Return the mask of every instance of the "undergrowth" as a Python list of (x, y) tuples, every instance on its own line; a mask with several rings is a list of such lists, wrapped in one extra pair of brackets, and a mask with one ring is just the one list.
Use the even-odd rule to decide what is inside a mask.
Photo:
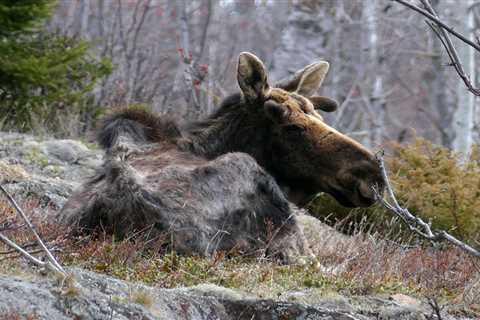
[[(236, 256), (227, 257), (226, 253), (220, 252), (211, 257), (181, 256), (172, 251), (164, 252), (153, 251), (142, 239), (117, 240), (104, 234), (85, 237), (69, 237), (65, 229), (55, 225), (42, 222), (32, 217), (38, 230), (65, 266), (75, 266), (130, 281), (138, 281), (151, 285), (164, 288), (191, 286), (208, 283), (230, 288), (236, 288), (263, 298), (275, 298), (290, 290), (314, 289), (321, 295), (328, 295), (333, 292), (348, 295), (357, 295), (401, 293), (421, 297), (433, 294), (447, 301), (462, 301), (466, 289), (479, 274), (478, 261), (453, 247), (435, 247), (421, 245), (411, 246), (394, 242), (359, 230), (349, 238), (343, 235), (333, 236), (320, 243), (315, 243), (312, 248), (315, 252), (316, 260), (303, 265), (282, 265), (267, 259)], [(34, 252), (38, 249), (31, 244), (33, 239), (25, 229), (20, 226), (12, 211), (5, 201), (0, 201), (0, 228), (11, 227), (3, 233)], [(0, 243), (0, 273), (12, 274), (21, 273), (26, 267), (26, 262), (12, 252)], [(36, 202), (26, 202), (27, 212)], [(471, 302), (472, 310), (479, 307)], [(143, 301), (143, 295), (134, 298)]]
[[(460, 156), (446, 148), (434, 145), (428, 140), (418, 138), (410, 145), (390, 144), (392, 156), (385, 158), (389, 176), (398, 199), (402, 206), (406, 207), (414, 214), (432, 223), (433, 228), (445, 230), (453, 235), (474, 245), (480, 245), (480, 190), (480, 153), (478, 147), (474, 147), (470, 158), (461, 165)], [(368, 208), (347, 209), (341, 206), (328, 195), (322, 194), (310, 203), (310, 212), (317, 217), (328, 220), (332, 223), (340, 224), (347, 229), (361, 220), (365, 220), (372, 225), (372, 229), (380, 233), (391, 232), (392, 228), (397, 229), (401, 228), (400, 224), (391, 225), (391, 214), (384, 208), (378, 205)], [(403, 234), (408, 237), (411, 233), (407, 232)]]

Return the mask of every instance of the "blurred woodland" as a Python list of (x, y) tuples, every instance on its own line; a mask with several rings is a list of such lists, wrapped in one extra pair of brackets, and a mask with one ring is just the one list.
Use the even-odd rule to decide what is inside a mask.
[[(250, 51), (265, 62), (273, 83), (318, 60), (329, 61), (330, 70), (319, 94), (338, 100), (340, 107), (336, 112), (323, 114), (326, 123), (357, 140), (375, 152), (387, 148), (386, 166), (400, 204), (429, 223), (434, 231), (444, 230), (475, 248), (477, 257), (480, 246), (480, 119), (477, 108), (479, 98), (470, 91), (457, 73), (441, 40), (422, 15), (403, 5), (402, 1), (424, 8), (425, 0), (0, 0), (0, 183), (8, 182), (16, 196), (26, 194), (24, 203), (29, 211), (41, 210), (45, 199), (67, 199), (71, 187), (98, 165), (103, 153), (94, 142), (94, 130), (102, 116), (117, 109), (128, 107), (147, 108), (183, 123), (203, 118), (215, 110), (223, 98), (238, 91), (236, 67), (240, 51)], [(207, 282), (257, 293), (265, 289), (275, 300), (285, 288), (293, 288), (296, 295), (302, 287), (354, 294), (401, 292), (424, 295), (434, 302), (437, 296), (459, 301), (480, 315), (480, 284), (478, 261), (465, 254), (465, 247), (424, 246), (423, 238), (432, 239), (412, 232), (412, 224), (386, 206), (375, 205), (368, 208), (344, 208), (326, 193), (317, 193), (306, 206), (309, 214), (349, 235), (319, 233), (315, 223), (304, 229), (316, 256), (329, 267), (320, 273), (317, 264), (280, 266), (267, 260), (245, 261), (224, 253), (208, 258), (177, 256), (173, 250), (168, 255), (161, 251), (146, 254), (147, 242), (129, 237), (123, 241), (108, 237), (64, 239), (65, 230), (49, 222), (34, 220), (64, 264), (83, 268), (132, 281), (141, 281), (162, 287), (189, 286)], [(480, 46), (480, 0), (428, 0), (442, 21)], [(32, 248), (31, 242), (14, 218), (15, 213), (3, 199), (0, 203), (0, 236), (4, 233), (25, 247)], [(475, 87), (479, 85), (479, 52), (452, 36), (452, 40), (466, 73)], [(16, 250), (6, 251), (1, 248), (0, 272), (12, 266), (7, 263)], [(70, 146), (63, 161), (51, 149), (58, 150), (58, 145)], [(37, 260), (37, 265), (42, 266), (47, 262)], [(25, 135), (5, 131), (33, 133)]]
[[(355, 0), (205, 0), (180, 1), (152, 0), (60, 0), (53, 9), (53, 15), (46, 19), (46, 33), (83, 41), (91, 45), (90, 54), (100, 59), (109, 59), (112, 69), (99, 74), (87, 98), (68, 105), (49, 104), (48, 108), (68, 109), (55, 128), (57, 135), (83, 136), (93, 128), (95, 117), (110, 109), (135, 104), (150, 105), (154, 111), (174, 117), (181, 122), (200, 118), (213, 111), (223, 97), (237, 90), (235, 71), (238, 53), (250, 50), (262, 59), (277, 80), (318, 59), (328, 60), (332, 67), (320, 93), (334, 98), (342, 105), (337, 112), (325, 115), (327, 123), (374, 149), (382, 147), (386, 141), (405, 141), (416, 135), (461, 152), (467, 152), (479, 134), (475, 100), (455, 72), (440, 42), (419, 14), (395, 2), (384, 0), (369, 1)], [(432, 4), (442, 20), (459, 32), (473, 39), (479, 34), (480, 7), (476, 1), (432, 0)], [(475, 67), (478, 58), (473, 49), (453, 39), (467, 73), (476, 81)], [(8, 124), (4, 122), (4, 129), (9, 129)]]

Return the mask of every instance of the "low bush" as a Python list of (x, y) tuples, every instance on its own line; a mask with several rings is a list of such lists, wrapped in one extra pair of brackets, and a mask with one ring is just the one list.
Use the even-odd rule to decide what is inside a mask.
[[(459, 155), (446, 148), (437, 146), (426, 140), (418, 138), (410, 145), (391, 144), (392, 156), (386, 157), (386, 164), (393, 187), (402, 206), (407, 207), (411, 212), (427, 221), (431, 221), (434, 228), (445, 230), (458, 237), (474, 244), (479, 242), (480, 237), (478, 231), (480, 227), (480, 179), (479, 148), (475, 147), (470, 158), (466, 161), (461, 162)], [(392, 214), (378, 205), (365, 209), (350, 209), (342, 207), (328, 195), (321, 194), (310, 203), (310, 212), (314, 215), (342, 225), (348, 232), (348, 227), (352, 225), (359, 226), (358, 221), (364, 221), (363, 225), (380, 233), (392, 233), (402, 229), (397, 220), (392, 223)]]

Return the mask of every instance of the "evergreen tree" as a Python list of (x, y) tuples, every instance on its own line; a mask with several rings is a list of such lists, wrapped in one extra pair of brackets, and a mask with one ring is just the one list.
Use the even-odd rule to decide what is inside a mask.
[(31, 129), (35, 121), (49, 129), (54, 130), (59, 127), (59, 115), (85, 111), (85, 107), (91, 107), (92, 101), (88, 94), (99, 78), (109, 73), (111, 69), (110, 62), (104, 59), (99, 60), (89, 54), (89, 45), (83, 41), (47, 32), (42, 26), (54, 8), (54, 0), (0, 0), (0, 125), (5, 128), (25, 131)]

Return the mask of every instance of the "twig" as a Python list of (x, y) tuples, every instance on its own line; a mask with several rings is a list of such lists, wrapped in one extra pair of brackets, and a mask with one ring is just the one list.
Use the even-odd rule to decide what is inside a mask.
[(402, 219), (409, 229), (424, 238), (433, 242), (447, 241), (476, 257), (480, 257), (480, 251), (459, 240), (445, 231), (443, 230), (432, 230), (430, 224), (426, 223), (420, 218), (415, 216), (409, 212), (409, 210), (400, 206), (396, 198), (388, 177), (385, 166), (383, 156), (383, 152), (376, 154), (376, 157), (384, 178), (387, 195), (391, 202), (390, 202), (383, 198), (377, 187), (373, 187), (373, 190), (379, 202), (386, 208)]
[[(426, 21), (427, 25), (432, 29), (443, 45), (455, 70), (471, 93), (477, 96), (480, 96), (480, 88), (476, 88), (465, 71), (450, 37), (449, 33), (466, 43), (480, 52), (480, 46), (463, 36), (441, 21), (439, 17), (431, 5), (429, 0), (420, 0), (425, 8), (425, 10), (404, 0), (391, 0), (401, 4), (413, 10), (418, 12), (428, 18), (430, 21)], [(434, 27), (435, 24), (437, 28)]]
[[(475, 87), (472, 83), (470, 79), (467, 75), (459, 58), (457, 52), (449, 35), (445, 30), (445, 29), (440, 27), (438, 23), (436, 23), (439, 30), (437, 30), (436, 35), (441, 41), (457, 73), (465, 84), (470, 92), (477, 96), (480, 96), (480, 89)], [(420, 0), (427, 10), (433, 15), (438, 18), (438, 16), (435, 12), (429, 1), (430, 0)], [(435, 31), (435, 28), (433, 28), (433, 24), (430, 23), (429, 26)]]
[[(25, 249), (36, 246), (36, 242), (34, 241), (30, 241), (30, 242), (22, 244), (21, 246), (24, 250)], [(12, 249), (13, 250), (4, 251), (0, 251), (0, 255), (7, 255), (16, 252), (16, 250)]]
[(443, 308), (443, 307), (440, 306), (436, 298), (434, 297), (429, 297), (427, 300), (428, 305), (431, 307), (432, 311), (432, 313), (430, 317), (429, 318), (433, 320), (435, 315), (436, 320), (441, 320), (444, 318), (441, 316), (441, 312)]
[[(34, 235), (38, 243), (45, 253), (49, 262), (50, 263), (46, 263), (46, 266), (53, 267), (53, 270), (61, 274), (62, 274), (65, 278), (67, 274), (61, 265), (56, 260), (53, 255), (43, 242), (42, 240), (36, 231), (33, 225), (30, 221), (26, 215), (13, 198), (6, 190), (1, 184), (0, 186), (0, 190), (7, 198), (11, 204), (22, 218), (25, 222), (27, 226)], [(20, 247), (4, 236), (2, 235), (1, 240), (11, 247), (14, 248), (25, 256), (32, 261), (41, 262), (41, 261), (35, 258), (32, 260), (33, 257)], [(45, 263), (42, 262), (44, 267)]]
[[(19, 253), (14, 255), (9, 255), (0, 259), (0, 262), (7, 260), (15, 259), (23, 256), (23, 255)], [(43, 250), (41, 249), (37, 249), (32, 251), (26, 251), (31, 255), (32, 255), (43, 252)], [(60, 250), (56, 248), (54, 248), (49, 249), (53, 252), (58, 251)], [(18, 251), (11, 249), (12, 253)]]
[(473, 42), (461, 34), (457, 32), (451, 27), (446, 24), (440, 20), (438, 16), (427, 11), (422, 9), (419, 7), (404, 0), (390, 0), (396, 2), (397, 2), (421, 14), (427, 18), (432, 21), (440, 27), (456, 37), (462, 41), (476, 49), (478, 51), (480, 51), (480, 45)]
[(21, 254), (30, 261), (35, 264), (41, 267), (45, 267), (46, 263), (45, 262), (38, 259), (33, 256), (25, 250), (12, 241), (7, 237), (0, 233), (0, 240), (13, 249)]

